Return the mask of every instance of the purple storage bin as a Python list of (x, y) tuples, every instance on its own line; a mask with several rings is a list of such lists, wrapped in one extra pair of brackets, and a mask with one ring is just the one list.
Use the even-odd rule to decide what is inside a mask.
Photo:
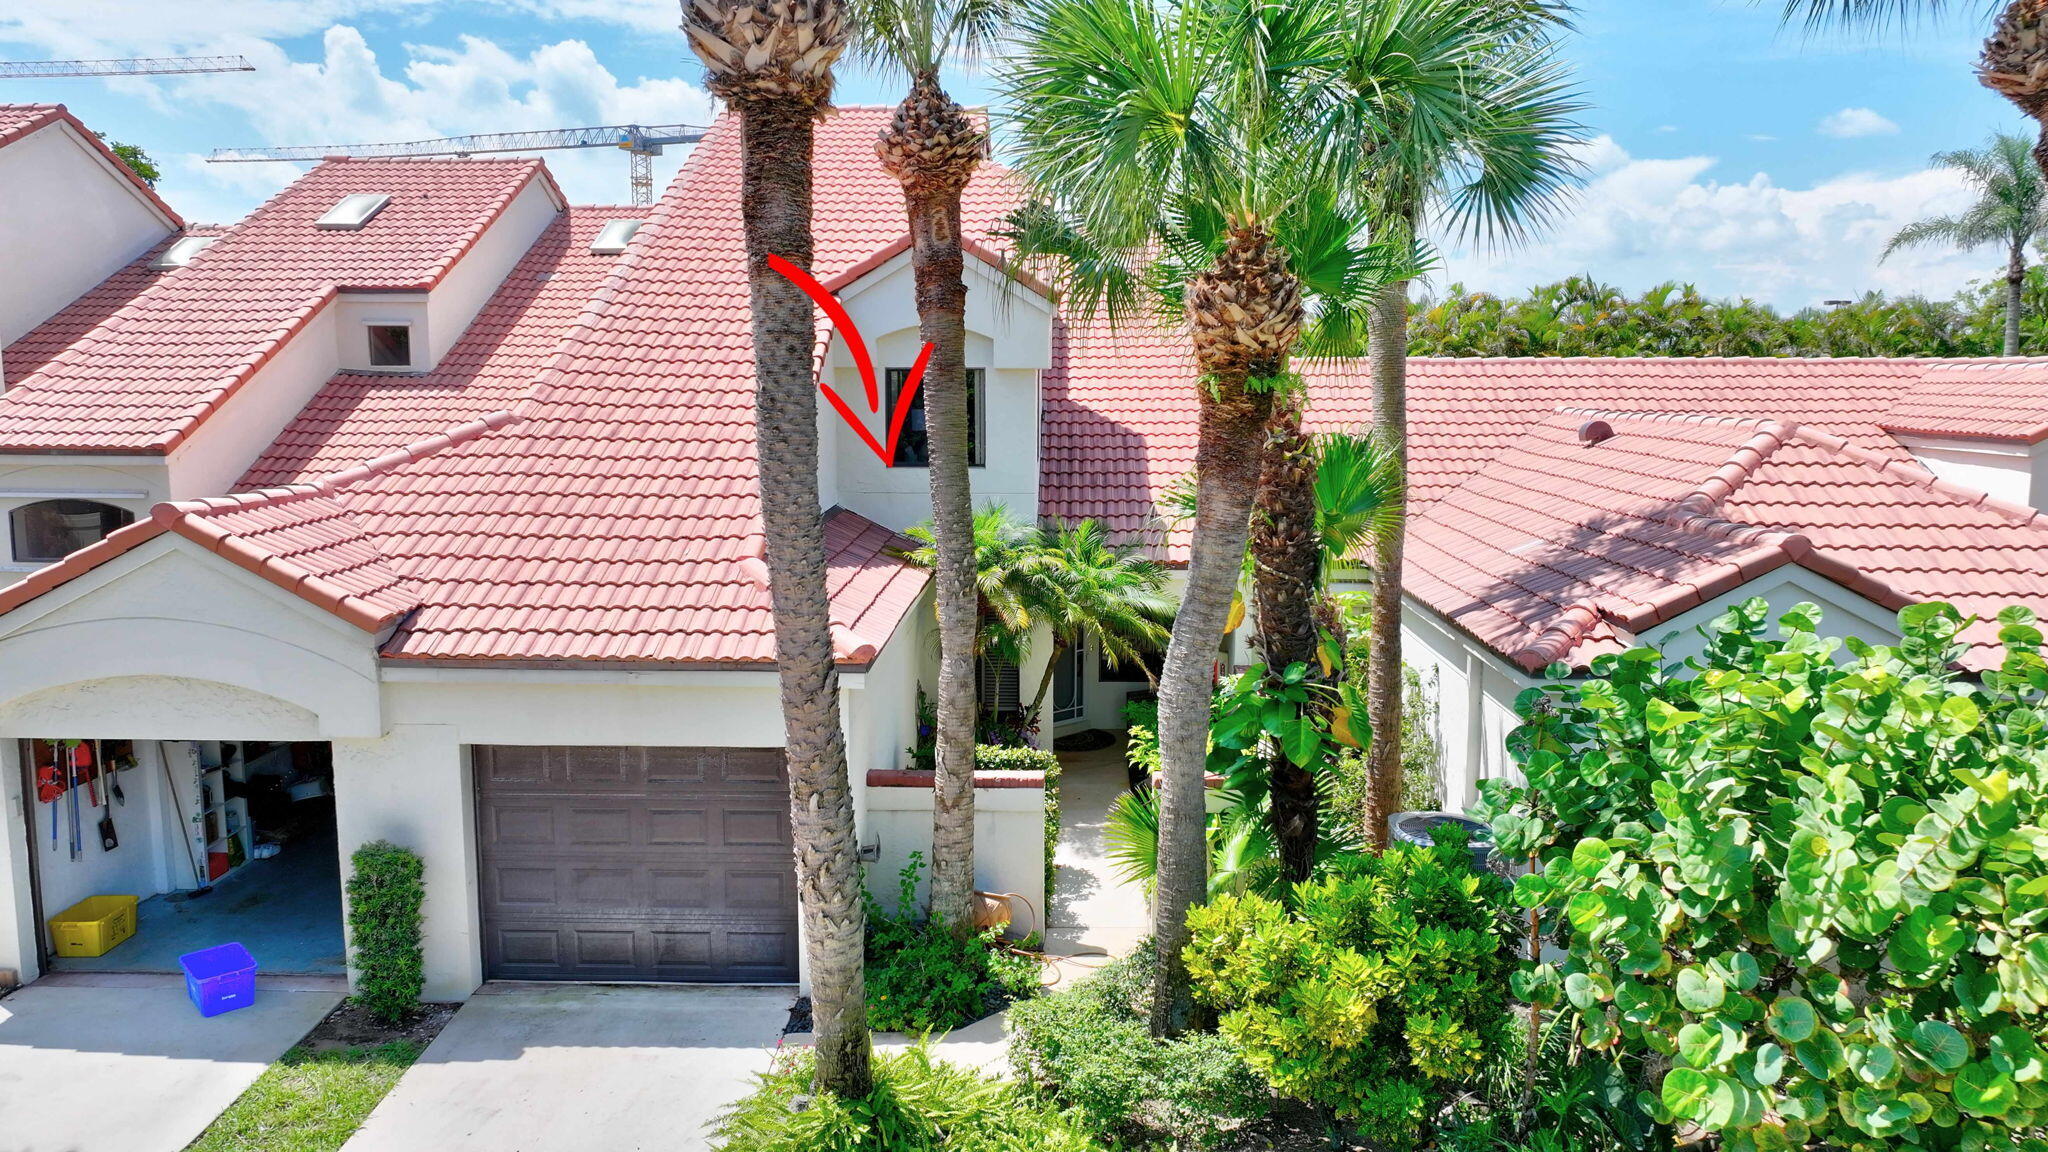
[(254, 1001), (257, 963), (240, 943), (228, 943), (182, 955), (179, 961), (185, 973), (188, 995), (203, 1017), (211, 1017), (247, 1006)]

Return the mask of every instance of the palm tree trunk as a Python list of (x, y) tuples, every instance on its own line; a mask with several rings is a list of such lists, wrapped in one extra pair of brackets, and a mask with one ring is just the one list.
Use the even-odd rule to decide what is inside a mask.
[(1402, 731), (1403, 676), (1401, 630), (1402, 594), (1401, 578), (1405, 538), (1406, 450), (1406, 412), (1405, 379), (1408, 309), (1408, 282), (1399, 280), (1383, 287), (1373, 301), (1368, 318), (1369, 360), (1373, 377), (1376, 428), (1397, 460), (1396, 512), (1384, 531), (1375, 538), (1368, 660), (1367, 703), (1371, 733), (1367, 755), (1367, 793), (1366, 832), (1373, 846), (1385, 847), (1389, 839), (1389, 818), (1398, 808), (1402, 787), (1401, 737)]
[(799, 102), (743, 102), (743, 205), (755, 353), (757, 439), (766, 563), (769, 569), (788, 767), (794, 849), (812, 992), (818, 1087), (848, 1098), (866, 1097), (871, 1087), (870, 1050), (864, 1002), (862, 881), (830, 630), (818, 476), (818, 422), (812, 354), (815, 338), (813, 305), (800, 289), (767, 266), (772, 253), (808, 270), (812, 259), (811, 219), (814, 124), (811, 110)]
[[(1307, 664), (1312, 682), (1323, 682), (1318, 656), (1317, 602), (1319, 597), (1320, 545), (1316, 529), (1316, 468), (1313, 446), (1303, 430), (1299, 397), (1277, 399), (1266, 428), (1251, 537), (1259, 642), (1269, 675), (1276, 678), (1294, 663)], [(1312, 870), (1319, 831), (1319, 799), (1315, 764), (1297, 764), (1277, 748), (1268, 765), (1270, 799), (1269, 816), (1285, 876), (1294, 881), (1307, 880)], [(1315, 721), (1327, 727), (1328, 706), (1318, 695), (1310, 706)]]
[(1258, 479), (1260, 434), (1271, 405), (1271, 393), (1247, 391), (1242, 371), (1229, 381), (1213, 377), (1203, 382), (1197, 457), (1197, 512), (1189, 560), (1187, 588), (1175, 620), (1159, 685), (1161, 784), (1154, 922), (1156, 965), (1151, 1026), (1155, 1036), (1175, 1036), (1187, 1029), (1193, 1008), (1182, 952), (1189, 940), (1185, 914), (1206, 896), (1208, 868), (1205, 801), (1206, 759), (1213, 684), (1212, 672), (1247, 545), (1252, 497)]
[(978, 619), (970, 464), (970, 432), (961, 220), (962, 191), (979, 159), (980, 134), (964, 111), (938, 86), (936, 73), (920, 73), (878, 144), (878, 155), (903, 183), (910, 228), (920, 338), (934, 347), (922, 388), (927, 425), (940, 651), (936, 705), (936, 755), (930, 895), (932, 920), (962, 935), (973, 930), (974, 848), (974, 763), (977, 702), (975, 647)]
[(1068, 645), (1055, 636), (1052, 644), (1051, 653), (1032, 701), (1025, 714), (1028, 720), (1036, 720), (1039, 716), (1050, 687), (1054, 679), (1058, 662), (1068, 649)]
[(2021, 239), (2010, 246), (2006, 283), (2003, 356), (2012, 357), (2020, 355), (2021, 345), (2021, 321), (2026, 264), (2024, 250), (2025, 240)]

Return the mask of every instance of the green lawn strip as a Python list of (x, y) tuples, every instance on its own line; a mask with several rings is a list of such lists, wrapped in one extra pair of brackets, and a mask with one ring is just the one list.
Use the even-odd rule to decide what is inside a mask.
[(188, 1148), (187, 1152), (331, 1152), (339, 1150), (427, 1045), (417, 1041), (395, 1041), (373, 1046), (314, 1051), (300, 1045), (270, 1067)]

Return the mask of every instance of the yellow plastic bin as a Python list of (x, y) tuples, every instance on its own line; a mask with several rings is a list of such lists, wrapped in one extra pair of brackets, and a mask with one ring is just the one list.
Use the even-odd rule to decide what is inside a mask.
[(48, 921), (54, 954), (63, 957), (96, 957), (104, 954), (135, 934), (138, 897), (133, 895), (95, 895), (81, 901)]

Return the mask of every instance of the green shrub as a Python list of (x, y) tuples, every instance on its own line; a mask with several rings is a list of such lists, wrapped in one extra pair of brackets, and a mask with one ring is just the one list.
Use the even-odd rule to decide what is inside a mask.
[(1803, 604), (1782, 616), (1775, 640), (1762, 634), (1768, 605), (1752, 599), (1717, 619), (1704, 656), (1678, 668), (1650, 648), (1597, 658), (1586, 682), (1523, 693), (1524, 724), (1510, 740), (1528, 783), (1487, 782), (1487, 807), (1502, 851), (1540, 860), (1541, 872), (1517, 880), (1516, 899), (1540, 912), (1568, 955), (1518, 975), (1518, 992), (1576, 1015), (1584, 1045), (1636, 1060), (1660, 1120), (1721, 1134), (1725, 1149), (2045, 1149), (2048, 1100), (2048, 758), (2048, 671), (2032, 612), (2001, 613), (2002, 665), (1973, 686), (1956, 672), (1965, 620), (1948, 604), (1913, 605), (1897, 614), (1902, 638), (1894, 647), (1821, 638), (1818, 609)]
[(1589, 1052), (1577, 1044), (1571, 1019), (1555, 1015), (1544, 1016), (1533, 1052), (1529, 1044), (1528, 1021), (1516, 1013), (1510, 1043), (1490, 1061), (1474, 1091), (1456, 1101), (1437, 1138), (1439, 1152), (1630, 1152), (1647, 1147), (1653, 1123), (1637, 1102), (1634, 1082), (1626, 1069), (1611, 1056)]
[(1017, 1087), (938, 1061), (921, 1045), (909, 1051), (875, 1057), (873, 1091), (864, 1099), (850, 1100), (814, 1091), (815, 1055), (809, 1047), (779, 1051), (771, 1070), (758, 1078), (757, 1087), (727, 1110), (714, 1125), (714, 1147), (723, 1152), (1099, 1152), (1103, 1149), (1074, 1120)]
[(1402, 1148), (1417, 1144), (1454, 1090), (1472, 1081), (1508, 1038), (1508, 977), (1514, 965), (1505, 879), (1473, 870), (1468, 848), (1453, 835), (1433, 848), (1401, 847), (1333, 862), (1324, 878), (1294, 886), (1293, 910), (1260, 895), (1222, 896), (1188, 914), (1192, 938), (1185, 954), (1198, 999), (1220, 1010), (1220, 1031), (1280, 1094), (1328, 1108), (1371, 1141)]
[(347, 884), (349, 937), (357, 976), (355, 999), (374, 1016), (387, 1022), (398, 1022), (410, 1015), (424, 990), (421, 936), (421, 909), (423, 898), (423, 860), (413, 851), (381, 839), (359, 847), (352, 856), (352, 872)]
[(1158, 703), (1156, 699), (1129, 699), (1123, 707), (1122, 714), (1127, 722), (1126, 759), (1133, 769), (1133, 775), (1141, 779), (1149, 779), (1161, 769), (1158, 729)]
[(898, 875), (898, 900), (894, 914), (886, 911), (866, 892), (865, 982), (869, 1028), (917, 1034), (951, 1030), (1000, 1010), (1006, 1004), (1038, 993), (1039, 958), (1013, 951), (996, 929), (962, 938), (933, 925), (918, 913), (917, 889), (923, 865), (923, 853), (914, 853)]
[(1070, 1110), (1088, 1130), (1107, 1142), (1132, 1146), (1167, 1140), (1181, 1147), (1214, 1147), (1238, 1127), (1265, 1114), (1271, 1101), (1264, 1084), (1220, 1035), (1194, 1034), (1167, 1043), (1152, 1039), (1145, 1017), (1150, 992), (1152, 947), (1147, 941), (1129, 956), (1115, 962), (1071, 988), (1012, 1007), (1008, 1016), (1010, 1060), (1022, 1081)]

